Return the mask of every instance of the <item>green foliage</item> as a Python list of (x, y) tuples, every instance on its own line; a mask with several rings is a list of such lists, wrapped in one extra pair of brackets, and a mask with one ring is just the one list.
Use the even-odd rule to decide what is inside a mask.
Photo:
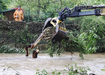
[(78, 47), (77, 48), (78, 43), (76, 42), (76, 38), (71, 34), (73, 33), (68, 32), (69, 35), (70, 33), (69, 38), (71, 39), (67, 40), (62, 40), (61, 42), (57, 42), (52, 44), (52, 42), (50, 41), (47, 46), (49, 55), (50, 55), (52, 58), (54, 53), (55, 54), (59, 56), (62, 52), (67, 51), (71, 52), (72, 55), (73, 53), (73, 52), (77, 51)]
[[(34, 20), (32, 16), (30, 15), (24, 15), (24, 21), (29, 22), (32, 22)], [(29, 21), (28, 20), (29, 18)]]
[(23, 51), (23, 50), (19, 48), (17, 50), (17, 48), (6, 45), (2, 45), (0, 48), (0, 53), (22, 53)]
[(88, 32), (84, 32), (79, 35), (78, 38), (78, 43), (82, 45), (84, 51), (82, 51), (84, 54), (96, 52), (96, 51), (98, 47), (96, 47), (97, 42), (98, 41), (96, 40), (101, 38), (96, 34), (95, 34), (93, 30), (89, 30)]
[[(105, 52), (105, 32), (104, 34), (105, 30), (105, 18), (101, 16), (100, 17), (98, 16), (99, 17), (95, 16), (83, 16), (85, 17), (74, 18), (70, 19), (73, 24), (74, 21), (74, 25), (78, 25), (80, 28), (80, 30), (70, 31), (71, 32), (73, 32), (73, 36), (74, 34), (76, 39), (74, 40), (77, 44), (76, 48), (77, 46), (79, 53), (80, 51), (80, 57), (83, 58), (83, 54), (93, 53), (98, 52)], [(76, 35), (75, 36), (75, 31), (76, 31)]]
[[(69, 36), (69, 40), (65, 41), (67, 40), (63, 40), (62, 42), (53, 44), (53, 46), (51, 42), (49, 42), (48, 47), (48, 52), (50, 56), (53, 56), (54, 53), (58, 54), (59, 56), (60, 54), (61, 53), (65, 51), (68, 51), (72, 53), (76, 51), (80, 52), (79, 56), (83, 59), (84, 59), (83, 56), (83, 54), (89, 54), (94, 53), (98, 51), (103, 51), (101, 50), (105, 47), (103, 45), (105, 44), (104, 41), (103, 37), (104, 38), (104, 28), (103, 30), (104, 26), (103, 24), (102, 27), (100, 23), (100, 27), (99, 25), (97, 28), (97, 24), (95, 27), (93, 24), (93, 27), (87, 30), (85, 26), (84, 28), (86, 31), (87, 32), (83, 32), (75, 35), (75, 31), (68, 31), (67, 35)], [(100, 32), (103, 33), (103, 34), (98, 33)], [(103, 22), (99, 22), (101, 23), (102, 23)], [(98, 29), (100, 30), (97, 30)]]
[(76, 62), (75, 65), (69, 65), (71, 64), (66, 65), (66, 69), (67, 67), (69, 71), (68, 72), (69, 75), (76, 75), (74, 74), (79, 75), (87, 75), (87, 71), (90, 71), (90, 68), (88, 67), (84, 68), (86, 67), (78, 67)]
[[(105, 39), (104, 41), (105, 35), (104, 37), (105, 33), (104, 34), (105, 30), (105, 22), (103, 21), (105, 21), (104, 17), (89, 16), (84, 16), (86, 17), (82, 17), (74, 19), (74, 18), (70, 20), (76, 22), (74, 24), (78, 25), (80, 28), (79, 32), (77, 29), (76, 32), (77, 30), (75, 38), (74, 42), (75, 41), (77, 44), (76, 48), (77, 46), (79, 53), (80, 51), (80, 55), (79, 55), (83, 60), (83, 54), (89, 54), (97, 52), (103, 52), (101, 51), (105, 52), (104, 48), (105, 50)], [(73, 36), (75, 33), (75, 31), (73, 31)]]
[[(105, 42), (104, 38), (105, 38), (104, 34), (105, 35), (104, 31), (105, 33), (104, 27), (105, 29), (105, 24), (104, 20), (105, 20), (103, 17), (99, 17), (92, 16), (88, 17), (83, 17), (83, 19), (81, 19), (80, 24), (81, 25), (80, 34), (78, 36), (79, 43), (80, 41), (84, 47), (85, 46), (86, 49), (87, 47), (87, 50), (85, 49), (87, 51), (91, 52), (90, 53), (98, 51), (98, 52), (102, 51), (105, 47), (104, 47), (105, 45), (104, 40)], [(91, 50), (92, 50), (92, 52), (88, 51)]]
[(35, 42), (33, 41), (38, 37), (37, 33), (36, 35), (34, 34), (30, 34), (28, 31), (28, 26), (26, 26), (26, 30), (16, 31), (12, 32), (11, 30), (9, 33), (9, 37), (10, 35), (11, 39), (15, 41), (15, 43), (19, 43), (28, 44), (33, 42), (31, 41)]
[(86, 5), (100, 5), (101, 3), (101, 5), (105, 4), (104, 0), (80, 0), (80, 3)]
[(101, 69), (101, 71), (105, 71), (105, 69)]
[[(69, 64), (65, 66), (67, 67), (65, 68), (68, 68), (60, 71), (59, 72), (56, 68), (53, 72), (52, 70), (52, 75), (87, 75), (87, 71), (90, 71), (90, 68), (88, 67), (84, 68), (86, 67), (78, 67), (76, 63), (74, 66)], [(45, 69), (41, 71), (37, 70), (36, 75), (50, 75)]]
[(39, 70), (37, 70), (36, 75), (48, 75), (48, 73), (44, 68), (40, 73)]
[(61, 71), (57, 71), (55, 68), (55, 71), (52, 72), (53, 75), (61, 75)]
[(101, 71), (105, 71), (105, 66), (104, 64), (104, 69), (101, 69)]
[[(5, 4), (6, 3), (2, 1), (4, 0), (0, 0), (0, 6), (2, 10), (8, 9), (7, 8)], [(1, 11), (1, 10), (0, 9), (0, 11)]]
[(0, 16), (0, 20), (4, 20), (4, 17), (1, 13)]
[(53, 54), (55, 54), (59, 56), (63, 51), (64, 53), (64, 47), (67, 45), (63, 45), (63, 47), (62, 48), (62, 44), (58, 42), (53, 44), (52, 43), (51, 41), (50, 41), (47, 46), (48, 50), (47, 52), (48, 52), (51, 57), (53, 57)]
[[(35, 22), (38, 18), (38, 22), (40, 18), (41, 21), (41, 19), (45, 19), (44, 20), (50, 17), (53, 17), (58, 16), (59, 11), (60, 11), (65, 7), (70, 7), (70, 8), (75, 6), (73, 5), (76, 5), (79, 1), (77, 0), (71, 1), (73, 0), (50, 0), (52, 1), (46, 0), (7, 0), (9, 1), (5, 0), (4, 1), (5, 3), (9, 9), (19, 6), (19, 5), (24, 9), (25, 13), (24, 15), (25, 15), (26, 17), (27, 13), (31, 15), (32, 15), (33, 18), (32, 18)], [(75, 3), (76, 1), (77, 3)]]

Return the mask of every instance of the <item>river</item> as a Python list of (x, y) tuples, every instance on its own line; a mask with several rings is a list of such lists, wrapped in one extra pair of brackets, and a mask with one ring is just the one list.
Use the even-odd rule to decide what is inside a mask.
[(47, 53), (40, 53), (38, 54), (38, 58), (35, 59), (31, 57), (33, 56), (30, 53), (29, 57), (26, 57), (25, 54), (2, 54), (1, 52), (0, 57), (0, 75), (34, 75), (36, 74), (36, 70), (42, 71), (44, 69), (48, 72), (50, 73), (56, 69), (59, 70), (61, 70), (68, 69), (64, 66), (69, 64), (74, 65), (76, 62), (77, 64), (77, 66), (80, 67), (87, 67), (87, 66), (92, 70), (87, 72), (90, 73), (94, 73), (98, 75), (105, 75), (105, 71), (100, 70), (103, 69), (105, 69), (105, 53), (90, 54), (84, 55), (84, 60), (81, 59), (78, 54), (80, 53), (74, 53), (71, 57), (71, 54), (69, 53), (64, 53), (60, 55), (62, 56), (59, 56), (59, 57), (55, 55), (54, 57), (50, 57)]

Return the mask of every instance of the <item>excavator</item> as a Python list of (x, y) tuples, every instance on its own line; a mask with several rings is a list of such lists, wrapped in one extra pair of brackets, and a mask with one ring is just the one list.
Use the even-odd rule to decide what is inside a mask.
[[(30, 44), (25, 47), (24, 52), (26, 49), (26, 56), (29, 56), (29, 48), (31, 48), (31, 49), (37, 46), (37, 45), (41, 40), (42, 39), (48, 39), (46, 40), (51, 39), (53, 43), (55, 42), (59, 42), (63, 40), (64, 39), (68, 39), (67, 34), (67, 32), (64, 22), (65, 19), (70, 17), (74, 17), (89, 16), (93, 15), (98, 16), (105, 16), (105, 5), (84, 5), (82, 6), (75, 6), (75, 7), (71, 9), (67, 7), (66, 7), (61, 11), (59, 12), (58, 17), (50, 18), (49, 18), (46, 20), (42, 29), (42, 33), (40, 35), (36, 40), (34, 43)], [(49, 34), (49, 33), (51, 29), (51, 35), (49, 36), (46, 35)]]

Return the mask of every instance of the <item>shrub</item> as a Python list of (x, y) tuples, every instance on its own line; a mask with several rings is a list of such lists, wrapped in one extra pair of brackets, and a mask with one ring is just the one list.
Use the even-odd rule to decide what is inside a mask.
[(0, 49), (0, 53), (22, 53), (24, 51), (22, 49), (9, 46), (10, 45), (2, 45)]
[[(90, 68), (88, 67), (78, 67), (76, 63), (75, 64), (74, 66), (69, 64), (67, 65), (66, 66), (67, 69), (64, 69), (59, 71), (55, 69), (56, 70), (52, 71), (52, 75), (62, 75), (60, 74), (65, 75), (89, 75), (87, 73), (88, 69), (90, 72)], [(41, 71), (37, 70), (36, 75), (49, 75), (49, 74), (45, 69)]]

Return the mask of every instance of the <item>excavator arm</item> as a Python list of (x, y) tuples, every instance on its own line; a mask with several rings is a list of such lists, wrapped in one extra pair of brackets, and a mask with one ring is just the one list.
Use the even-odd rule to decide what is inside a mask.
[[(66, 18), (70, 17), (74, 17), (87, 16), (95, 15), (96, 16), (105, 16), (105, 6), (97, 6), (88, 5), (84, 6), (76, 6), (72, 9), (71, 9), (67, 7), (66, 7), (61, 11), (60, 11), (58, 15), (60, 16), (53, 18), (49, 18), (46, 20), (44, 25), (42, 29), (42, 33), (40, 35), (36, 40), (35, 42), (27, 46), (26, 46), (24, 50), (26, 50), (26, 56), (30, 55), (29, 54), (29, 50), (27, 49), (31, 48), (31, 49), (35, 47), (36, 47), (36, 46), (42, 38), (46, 37), (46, 33), (50, 31), (47, 30), (51, 30), (53, 29), (53, 34), (52, 32), (51, 34), (52, 34), (50, 38), (48, 36), (47, 38), (51, 39), (53, 43), (58, 41), (59, 42), (63, 39), (68, 39), (67, 35), (67, 31), (65, 26), (64, 23), (63, 23)], [(54, 27), (52, 28), (51, 28), (49, 27)], [(84, 11), (87, 10), (89, 11)], [(54, 28), (55, 28), (54, 30), (53, 28)]]
[[(59, 17), (57, 18), (61, 21), (65, 21), (63, 20), (66, 19), (68, 17), (74, 17), (87, 16), (95, 15), (98, 16), (105, 16), (105, 6), (103, 5), (93, 5), (95, 6), (89, 5), (85, 5), (83, 6), (76, 6), (72, 9), (70, 9), (67, 7), (66, 7), (61, 11), (59, 13)], [(89, 11), (84, 11), (87, 10)]]
[[(31, 49), (37, 46), (38, 43), (43, 39), (50, 39), (52, 38), (46, 35), (49, 34), (49, 33), (46, 33), (50, 31), (49, 30), (53, 30), (53, 33), (51, 33), (52, 34), (54, 33), (54, 30), (52, 29), (53, 25), (51, 24), (50, 23), (50, 22), (52, 18), (48, 18), (45, 22), (45, 23), (42, 29), (42, 32), (39, 36), (34, 43), (27, 45), (23, 51), (23, 52), (26, 51), (26, 56), (29, 56), (29, 47)], [(47, 27), (47, 25), (48, 25), (48, 26)], [(51, 35), (51, 36), (52, 36), (52, 35)]]
[(29, 54), (29, 48), (31, 48), (31, 49), (35, 47), (36, 47), (36, 46), (44, 36), (44, 33), (41, 33), (39, 37), (37, 38), (35, 42), (25, 47), (24, 52), (26, 49), (26, 56), (30, 55)]

